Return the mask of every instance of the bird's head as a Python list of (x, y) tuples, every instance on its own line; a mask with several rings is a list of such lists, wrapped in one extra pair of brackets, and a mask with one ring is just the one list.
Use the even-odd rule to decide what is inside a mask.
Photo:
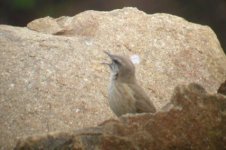
[(112, 62), (110, 63), (103, 63), (106, 64), (110, 67), (111, 71), (111, 75), (113, 80), (116, 80), (122, 82), (134, 82), (135, 80), (135, 67), (131, 60), (128, 57), (116, 55), (110, 54), (110, 53), (105, 51), (105, 52), (110, 58)]

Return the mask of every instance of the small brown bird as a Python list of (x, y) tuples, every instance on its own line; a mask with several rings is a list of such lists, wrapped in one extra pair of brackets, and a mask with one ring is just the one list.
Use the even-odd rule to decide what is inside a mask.
[(123, 56), (115, 55), (105, 52), (110, 58), (112, 61), (112, 63), (103, 63), (106, 64), (110, 67), (111, 71), (111, 76), (109, 90), (109, 103), (110, 107), (114, 113), (118, 116), (129, 113), (141, 113), (146, 112), (146, 113), (150, 112), (152, 113), (156, 112), (156, 108), (150, 100), (148, 96), (145, 92), (138, 84), (135, 75), (135, 67), (132, 62), (129, 58)]

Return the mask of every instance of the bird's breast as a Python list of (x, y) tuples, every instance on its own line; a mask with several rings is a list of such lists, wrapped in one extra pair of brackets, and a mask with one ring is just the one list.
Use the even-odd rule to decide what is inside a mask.
[(135, 105), (134, 92), (129, 86), (129, 85), (125, 83), (111, 82), (110, 86), (109, 87), (109, 103), (110, 107), (117, 116), (120, 116), (127, 113), (135, 113), (136, 111)]

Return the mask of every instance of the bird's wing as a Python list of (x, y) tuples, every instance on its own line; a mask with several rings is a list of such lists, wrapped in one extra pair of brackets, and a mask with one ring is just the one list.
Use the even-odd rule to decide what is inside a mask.
[(138, 113), (147, 112), (154, 112), (152, 113), (156, 112), (156, 109), (152, 102), (150, 100), (148, 96), (142, 88), (138, 85), (132, 85), (134, 84), (130, 85), (131, 89), (135, 92), (133, 92), (135, 100), (136, 100), (135, 104), (136, 110)]

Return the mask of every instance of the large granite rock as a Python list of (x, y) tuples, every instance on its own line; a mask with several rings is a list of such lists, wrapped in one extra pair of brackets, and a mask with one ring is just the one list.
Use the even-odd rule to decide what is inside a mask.
[(214, 32), (209, 27), (191, 23), (181, 18), (167, 14), (157, 14), (149, 15), (134, 8), (126, 8), (109, 12), (86, 11), (73, 17), (62, 17), (55, 19), (48, 17), (35, 20), (30, 23), (24, 28), (0, 25), (0, 47), (1, 51), (0, 56), (0, 96), (1, 94), (0, 103), (0, 148), (7, 149), (14, 146), (17, 138), (30, 135), (50, 132), (55, 131), (70, 131), (81, 128), (95, 125), (107, 119), (115, 117), (108, 107), (107, 96), (107, 86), (109, 79), (109, 73), (108, 69), (100, 64), (106, 57), (102, 51), (107, 50), (113, 53), (131, 55), (136, 54), (140, 56), (141, 60), (140, 64), (136, 65), (138, 79), (151, 98), (158, 110), (168, 102), (175, 86), (179, 84), (186, 84), (192, 82), (196, 82), (205, 87), (208, 92), (215, 93), (220, 84), (225, 80), (226, 74), (226, 58)]
[(172, 108), (165, 112), (160, 112), (153, 114), (130, 115), (124, 116), (118, 120), (109, 120), (96, 127), (82, 130), (71, 133), (61, 133), (30, 137), (19, 142), (15, 148), (15, 150), (51, 149), (85, 149), (89, 150), (91, 149), (116, 150), (133, 149), (168, 150), (172, 149), (177, 150), (199, 150), (203, 149), (216, 150), (221, 150), (226, 149), (226, 96), (214, 94), (211, 95), (207, 93), (204, 88), (197, 84), (191, 84), (187, 86), (180, 86), (176, 87), (171, 102)]

